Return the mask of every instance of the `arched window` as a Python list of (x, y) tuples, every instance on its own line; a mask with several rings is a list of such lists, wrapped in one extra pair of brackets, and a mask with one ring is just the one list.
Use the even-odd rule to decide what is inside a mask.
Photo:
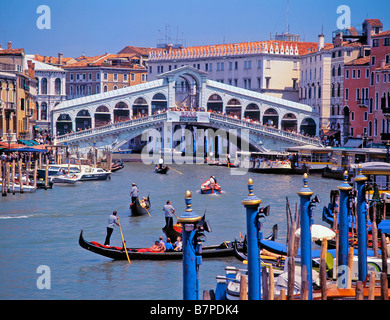
[(42, 78), (41, 83), (41, 94), (46, 95), (48, 93), (47, 80), (46, 78)]
[(60, 95), (61, 93), (61, 80), (60, 78), (56, 78), (55, 81), (55, 93), (56, 95)]

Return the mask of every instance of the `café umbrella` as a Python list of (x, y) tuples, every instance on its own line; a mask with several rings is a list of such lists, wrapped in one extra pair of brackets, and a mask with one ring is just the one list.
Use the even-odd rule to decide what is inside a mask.
[[(334, 231), (327, 227), (317, 224), (313, 224), (311, 227), (312, 242), (313, 241), (321, 240), (325, 239), (329, 240), (333, 239), (336, 235), (336, 233)], [(295, 233), (296, 236), (300, 237), (300, 227)]]

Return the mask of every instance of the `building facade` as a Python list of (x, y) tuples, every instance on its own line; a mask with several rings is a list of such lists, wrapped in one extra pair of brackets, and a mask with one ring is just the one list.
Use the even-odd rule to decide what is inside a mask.
[(61, 68), (45, 63), (34, 60), (34, 56), (27, 55), (27, 60), (35, 64), (35, 77), (38, 82), (36, 103), (37, 117), (37, 126), (42, 129), (49, 130), (50, 128), (50, 113), (57, 104), (66, 100), (66, 72)]
[(8, 133), (12, 135), (12, 141), (32, 139), (34, 134), (33, 127), (36, 123), (36, 104), (37, 82), (35, 78), (35, 65), (31, 63), (26, 63), (24, 49), (13, 49), (9, 41), (7, 49), (0, 49), (0, 135), (6, 142)]
[[(298, 89), (299, 79), (300, 57), (316, 47), (318, 43), (291, 41), (270, 40), (265, 41), (190, 47), (176, 49), (169, 45), (164, 49), (155, 49), (150, 52), (148, 62), (148, 75), (150, 80), (154, 80), (160, 74), (188, 65), (208, 73), (210, 79), (226, 84), (254, 91), (297, 102), (299, 98)], [(188, 92), (189, 88), (183, 87), (183, 82), (177, 85)]]
[(66, 80), (66, 93), (68, 99), (72, 99), (124, 88), (133, 85), (143, 83), (147, 81), (147, 71), (145, 67), (139, 64), (140, 60), (135, 54), (105, 54), (100, 56), (88, 57), (83, 56), (76, 59), (78, 62), (62, 67), (67, 71)]

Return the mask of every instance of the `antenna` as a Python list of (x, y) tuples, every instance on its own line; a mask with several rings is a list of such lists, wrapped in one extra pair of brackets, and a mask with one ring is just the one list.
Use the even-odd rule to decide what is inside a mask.
[(289, 9), (289, 0), (287, 0), (286, 16), (286, 33), (289, 33), (289, 25), (288, 21)]

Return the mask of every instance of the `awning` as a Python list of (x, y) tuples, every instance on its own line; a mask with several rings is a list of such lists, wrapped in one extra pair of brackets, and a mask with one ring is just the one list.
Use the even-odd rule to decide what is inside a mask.
[(43, 129), (36, 125), (34, 125), (33, 128), (39, 131), (42, 131)]
[(359, 148), (362, 144), (362, 139), (358, 139), (350, 138), (344, 145), (344, 147), (349, 148)]
[(323, 132), (324, 137), (325, 136), (329, 136), (327, 137), (333, 136), (341, 132), (338, 130), (330, 130), (326, 132)]
[(38, 143), (33, 140), (18, 140), (18, 141), (27, 146), (32, 146), (39, 145), (39, 143)]

